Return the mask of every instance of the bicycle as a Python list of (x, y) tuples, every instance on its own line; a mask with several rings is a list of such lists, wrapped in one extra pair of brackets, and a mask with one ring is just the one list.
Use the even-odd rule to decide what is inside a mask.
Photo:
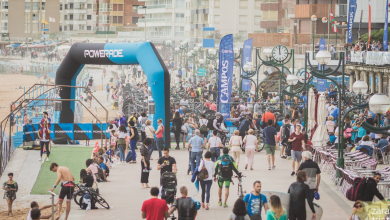
[(246, 176), (241, 174), (240, 172), (239, 175), (233, 177), (233, 178), (237, 178), (238, 180), (238, 191), (237, 195), (238, 195), (240, 199), (243, 199), (246, 193), (246, 190), (243, 190), (242, 183), (242, 177), (246, 177)]
[(80, 206), (80, 204), (85, 193), (89, 193), (92, 196), (93, 200), (103, 207), (107, 209), (111, 209), (110, 208), (109, 204), (105, 201), (105, 199), (100, 196), (96, 190), (95, 190), (91, 187), (86, 187), (85, 184), (75, 184), (75, 191), (73, 195), (75, 203)]

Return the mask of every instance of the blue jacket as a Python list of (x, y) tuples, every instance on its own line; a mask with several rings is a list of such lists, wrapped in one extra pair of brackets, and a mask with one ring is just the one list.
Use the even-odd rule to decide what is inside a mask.
[(199, 167), (199, 166), (195, 168), (197, 169), (195, 169), (191, 179), (191, 182), (199, 181), (197, 179), (197, 174), (199, 173), (198, 169)]
[(388, 141), (386, 139), (382, 139), (374, 146), (381, 149), (381, 152), (384, 152), (386, 150), (386, 146), (389, 145)]
[(372, 148), (366, 145), (359, 145), (356, 149), (356, 150), (360, 150), (360, 149), (364, 148), (368, 150), (368, 155), (371, 156), (372, 156), (373, 150)]

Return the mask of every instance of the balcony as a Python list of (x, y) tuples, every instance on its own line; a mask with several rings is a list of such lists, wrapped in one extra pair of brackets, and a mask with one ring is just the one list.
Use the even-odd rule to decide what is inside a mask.
[(348, 13), (348, 5), (346, 4), (336, 4), (335, 7), (335, 17), (347, 17)]
[[(323, 17), (328, 17), (329, 5), (325, 4), (303, 4), (301, 5), (295, 5), (295, 18), (304, 18), (308, 19), (311, 18), (312, 15), (316, 15), (320, 20)], [(335, 5), (331, 5), (332, 9), (332, 11), (335, 11)]]
[(67, 9), (66, 12), (68, 14), (74, 14), (78, 13), (79, 14), (83, 14), (87, 13), (87, 9), (79, 9), (75, 8), (73, 9)]
[[(166, 17), (168, 18), (147, 18), (146, 21), (146, 25), (149, 26), (171, 26), (172, 18), (170, 17)], [(137, 22), (138, 27), (144, 27), (145, 23), (144, 24), (145, 20), (143, 17), (142, 19), (138, 19), (138, 24)]]
[(85, 24), (83, 25), (87, 24), (87, 20), (83, 19), (82, 20), (80, 19), (75, 19), (71, 20), (65, 20), (65, 24), (69, 25), (70, 24), (76, 25), (77, 24)]
[[(147, 5), (146, 12), (147, 14), (154, 13), (172, 13), (173, 11), (173, 5), (171, 4), (167, 4), (165, 5)], [(175, 11), (178, 12), (184, 12), (185, 8), (185, 7), (180, 6), (176, 6)], [(138, 8), (138, 14), (145, 14), (145, 9), (140, 6)]]

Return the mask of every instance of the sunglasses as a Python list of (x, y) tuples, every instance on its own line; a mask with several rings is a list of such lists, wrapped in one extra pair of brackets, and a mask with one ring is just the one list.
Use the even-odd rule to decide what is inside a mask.
[(364, 206), (360, 205), (356, 205), (358, 206), (355, 206), (355, 208), (362, 208)]

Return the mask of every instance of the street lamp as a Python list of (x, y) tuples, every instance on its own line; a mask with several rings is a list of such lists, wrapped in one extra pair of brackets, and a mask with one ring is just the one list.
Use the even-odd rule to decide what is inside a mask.
[(272, 48), (265, 48), (263, 51), (263, 52), (266, 56), (267, 60), (271, 58), (272, 56)]
[(319, 64), (324, 65), (328, 64), (331, 60), (331, 54), (326, 50), (320, 50), (316, 55), (316, 59)]
[(390, 101), (388, 97), (385, 94), (381, 93), (376, 93), (378, 94), (374, 94), (370, 99), (369, 104), (370, 110), (374, 112), (376, 114), (384, 114), (389, 110), (390, 106)]
[(324, 34), (324, 40), (325, 38), (325, 27), (328, 22), (327, 18), (325, 17), (322, 18), (322, 19)]
[(312, 44), (313, 48), (312, 50), (313, 54), (313, 56), (312, 56), (314, 60), (314, 55), (315, 47), (314, 43), (315, 39), (313, 38), (315, 38), (314, 34), (315, 24), (317, 20), (317, 16), (316, 15), (312, 15), (311, 17), (312, 23), (312, 38), (313, 46)]
[(367, 94), (366, 93), (368, 89), (368, 86), (366, 82), (362, 80), (357, 80), (353, 85), (353, 92), (359, 95)]
[(289, 74), (286, 78), (287, 83), (289, 86), (293, 86), (297, 84), (298, 82), (298, 76), (291, 74)]
[[(337, 52), (337, 37), (338, 31), (336, 31), (335, 45), (335, 48)], [(334, 25), (337, 30), (337, 26), (341, 23), (337, 22), (335, 23), (334, 24)]]
[(294, 44), (297, 44), (297, 24), (298, 26), (297, 20), (294, 20)]
[(252, 71), (253, 67), (253, 63), (251, 62), (247, 62), (244, 66), (243, 68), (245, 72), (249, 72)]

